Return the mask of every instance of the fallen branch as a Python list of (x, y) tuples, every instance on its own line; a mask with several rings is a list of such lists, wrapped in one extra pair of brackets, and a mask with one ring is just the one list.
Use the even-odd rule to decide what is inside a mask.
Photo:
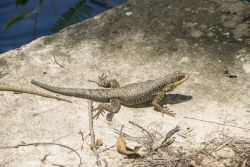
[(95, 143), (95, 135), (93, 127), (93, 107), (92, 105), (93, 101), (88, 101), (88, 109), (89, 123), (89, 127), (91, 138), (91, 149), (93, 152), (96, 158), (96, 161), (97, 165), (101, 167), (101, 163), (99, 159), (99, 155), (98, 155)]

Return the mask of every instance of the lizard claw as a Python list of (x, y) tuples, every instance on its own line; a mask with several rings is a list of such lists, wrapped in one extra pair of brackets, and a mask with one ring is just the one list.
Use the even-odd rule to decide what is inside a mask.
[(104, 116), (104, 112), (105, 112), (103, 108), (102, 107), (98, 107), (94, 109), (93, 108), (93, 112), (97, 110), (99, 111), (94, 115), (93, 119), (96, 119), (94, 118), (98, 119), (100, 115)]

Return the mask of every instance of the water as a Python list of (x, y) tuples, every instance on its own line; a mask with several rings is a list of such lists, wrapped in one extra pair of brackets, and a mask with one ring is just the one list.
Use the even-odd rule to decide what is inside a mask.
[[(0, 32), (0, 53), (2, 53), (12, 49), (14, 49), (30, 42), (36, 38), (46, 35), (52, 34), (50, 29), (54, 24), (61, 14), (65, 12), (70, 7), (74, 5), (79, 0), (45, 0), (43, 6), (42, 4), (41, 10), (38, 16), (37, 23), (36, 32), (37, 33), (33, 34), (34, 26), (34, 21), (31, 19), (25, 19), (17, 23), (5, 32)], [(16, 8), (15, 0), (0, 0), (0, 29), (11, 19), (21, 12), (31, 12), (38, 4), (39, 0), (29, 0), (27, 4), (23, 6)], [(93, 9), (91, 16), (92, 17), (108, 9), (104, 6), (93, 3), (87, 2)], [(126, 2), (126, 0), (109, 0), (114, 6), (122, 4)], [(54, 1), (54, 6), (52, 5)]]

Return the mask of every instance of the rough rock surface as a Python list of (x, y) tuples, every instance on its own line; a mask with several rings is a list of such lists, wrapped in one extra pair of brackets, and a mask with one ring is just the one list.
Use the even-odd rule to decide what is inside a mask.
[[(94, 121), (95, 136), (105, 143), (100, 149), (113, 146), (118, 135), (114, 132), (124, 124), (126, 133), (135, 133), (128, 121), (130, 120), (137, 123), (153, 132), (164, 133), (179, 124), (182, 130), (180, 133), (186, 135), (177, 135), (175, 146), (188, 150), (197, 147), (211, 136), (225, 134), (249, 139), (250, 133), (250, 41), (249, 19), (250, 15), (249, 5), (235, 0), (208, 0), (204, 1), (196, 0), (185, 1), (181, 0), (151, 0), (147, 1), (131, 0), (127, 4), (113, 9), (86, 21), (69, 27), (54, 35), (40, 38), (22, 47), (0, 55), (0, 71), (7, 74), (0, 81), (2, 83), (39, 89), (29, 82), (34, 79), (58, 86), (89, 88), (97, 88), (96, 85), (86, 80), (96, 80), (98, 75), (105, 73), (111, 78), (116, 78), (121, 85), (156, 78), (167, 74), (173, 71), (181, 71), (190, 74), (190, 80), (179, 87), (166, 99), (171, 109), (178, 114), (175, 118), (167, 116), (163, 117), (161, 113), (154, 111), (152, 106), (144, 108), (132, 108), (122, 107), (121, 111), (116, 115), (111, 123), (106, 122), (104, 117)], [(95, 158), (89, 147), (89, 136), (87, 106), (86, 100), (68, 97), (74, 102), (72, 104), (27, 94), (15, 94), (8, 92), (0, 92), (0, 146), (5, 146), (35, 142), (54, 142), (64, 144), (77, 150), (82, 158), (82, 166), (94, 166)], [(0, 150), (0, 166), (38, 166), (77, 165), (79, 160), (75, 154), (63, 148), (56, 146), (40, 146), (36, 147), (24, 147)], [(113, 147), (100, 153), (101, 159), (105, 159), (109, 166), (122, 166), (124, 156), (117, 153)], [(79, 131), (83, 133), (84, 141)], [(188, 129), (193, 129), (187, 133)]]

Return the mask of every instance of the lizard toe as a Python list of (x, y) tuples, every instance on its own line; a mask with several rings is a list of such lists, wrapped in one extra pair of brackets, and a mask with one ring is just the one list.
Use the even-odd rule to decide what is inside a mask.
[(94, 110), (98, 110), (98, 112), (94, 115), (93, 120), (94, 118), (98, 119), (100, 115), (104, 116), (104, 112), (105, 112), (103, 108), (96, 107), (98, 108), (94, 109)]
[(161, 111), (163, 115), (166, 114), (170, 116), (171, 116), (175, 117), (176, 113), (172, 111), (167, 108), (165, 109), (164, 109)]

